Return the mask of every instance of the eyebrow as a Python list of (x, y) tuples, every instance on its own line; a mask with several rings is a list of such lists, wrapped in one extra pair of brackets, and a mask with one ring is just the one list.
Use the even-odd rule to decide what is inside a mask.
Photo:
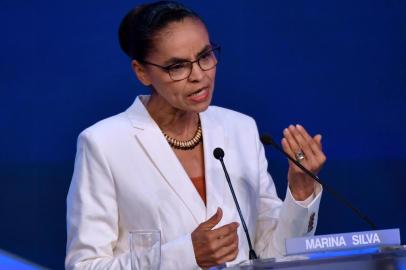
[[(177, 57), (173, 57), (164, 62), (164, 66), (169, 66), (176, 63), (183, 62), (188, 62), (192, 60)], [(198, 58), (205, 53), (210, 49), (212, 48), (212, 45), (208, 44), (196, 55), (196, 59)]]

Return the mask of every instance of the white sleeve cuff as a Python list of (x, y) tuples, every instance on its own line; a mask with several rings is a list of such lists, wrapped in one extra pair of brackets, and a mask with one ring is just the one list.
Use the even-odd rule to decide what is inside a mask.
[(287, 196), (291, 197), (292, 200), (296, 203), (302, 207), (307, 208), (308, 208), (311, 203), (316, 199), (321, 192), (322, 188), (320, 184), (316, 182), (314, 184), (314, 191), (309, 197), (302, 201), (295, 200), (288, 185)]

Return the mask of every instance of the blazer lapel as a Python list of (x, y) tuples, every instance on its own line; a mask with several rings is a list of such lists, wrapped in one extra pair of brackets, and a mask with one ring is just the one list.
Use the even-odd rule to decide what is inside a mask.
[(153, 164), (174, 191), (179, 197), (190, 212), (197, 224), (199, 224), (205, 220), (206, 216), (206, 208), (198, 193), (183, 167), (168, 143), (167, 142), (158, 126), (150, 116), (144, 105), (142, 104), (141, 99), (145, 101), (149, 98), (141, 95), (136, 100), (132, 106), (126, 111), (129, 118), (132, 124), (135, 128), (135, 137), (140, 143)]
[(212, 114), (210, 108), (204, 112), (199, 114), (203, 132), (205, 176), (206, 186), (206, 219), (212, 216), (216, 211), (218, 207), (223, 207), (223, 203), (226, 190), (225, 188), (227, 184), (223, 170), (220, 161), (214, 158), (213, 153), (214, 149), (218, 147), (222, 148), (227, 154), (227, 147), (223, 128), (216, 118), (216, 115)]

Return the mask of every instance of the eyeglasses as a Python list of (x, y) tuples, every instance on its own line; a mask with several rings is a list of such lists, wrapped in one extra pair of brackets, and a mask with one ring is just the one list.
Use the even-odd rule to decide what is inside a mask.
[(221, 46), (215, 46), (210, 49), (199, 56), (196, 60), (192, 61), (185, 61), (179, 62), (166, 66), (159, 65), (157, 64), (142, 60), (138, 62), (158, 67), (167, 72), (173, 81), (178, 81), (183, 80), (189, 77), (192, 71), (193, 64), (197, 62), (202, 71), (207, 71), (214, 68), (217, 65), (219, 58)]

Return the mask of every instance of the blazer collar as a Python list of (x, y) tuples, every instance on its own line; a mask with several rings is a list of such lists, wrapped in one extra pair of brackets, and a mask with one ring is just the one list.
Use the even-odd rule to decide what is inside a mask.
[(204, 112), (200, 113), (200, 117), (203, 133), (203, 139), (204, 157), (207, 205), (205, 206), (192, 182), (162, 133), (158, 126), (149, 114), (144, 105), (148, 100), (150, 96), (138, 96), (132, 106), (126, 112), (127, 116), (135, 130), (135, 137), (141, 145), (153, 164), (165, 180), (185, 205), (190, 212), (197, 224), (199, 224), (215, 213), (217, 208), (223, 206), (225, 182), (224, 174), (218, 161), (213, 157), (213, 151), (216, 147), (220, 147), (226, 150), (224, 134), (222, 127), (210, 112), (210, 108)]
[(125, 112), (133, 127), (141, 129), (158, 127), (155, 122), (149, 114), (144, 105), (148, 102), (150, 96), (146, 95), (141, 95), (136, 98), (134, 102)]

